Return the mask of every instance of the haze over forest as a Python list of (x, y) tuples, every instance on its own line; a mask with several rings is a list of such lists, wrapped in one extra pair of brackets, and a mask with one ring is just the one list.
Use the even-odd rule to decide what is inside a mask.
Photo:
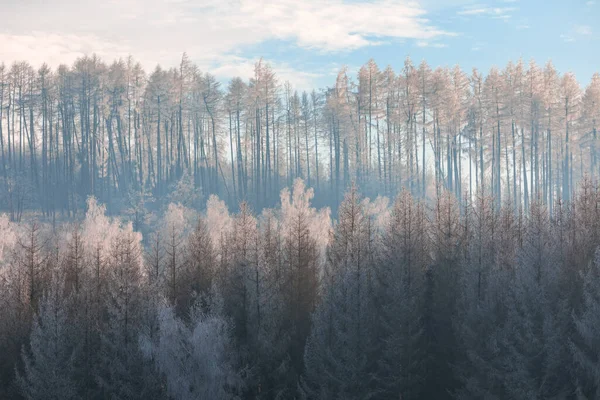
[(0, 67), (0, 169), (4, 190), (0, 206), (18, 221), (24, 212), (40, 211), (45, 217), (69, 217), (82, 212), (88, 195), (106, 204), (110, 213), (133, 213), (138, 226), (147, 210), (155, 211), (173, 201), (201, 210), (211, 193), (223, 198), (233, 209), (243, 200), (258, 210), (277, 204), (280, 190), (300, 177), (316, 191), (317, 205), (337, 208), (344, 190), (354, 181), (367, 195), (393, 196), (404, 186), (414, 195), (431, 200), (447, 189), (463, 200), (488, 194), (499, 204), (508, 203), (526, 212), (532, 200), (539, 199), (551, 209), (557, 199), (570, 200), (575, 185), (587, 173), (592, 180), (598, 174), (597, 145), (597, 119), (600, 112), (600, 75), (596, 74), (583, 88), (572, 73), (559, 74), (549, 61), (543, 68), (534, 63), (510, 62), (501, 70), (464, 72), (460, 67), (431, 69), (425, 61), (416, 66), (407, 58), (400, 72), (388, 67), (382, 70), (371, 60), (353, 77), (343, 68), (330, 87), (299, 93), (286, 82), (280, 82), (267, 61), (259, 60), (250, 79), (234, 78), (225, 86), (209, 73), (200, 71), (184, 53), (179, 66), (145, 72), (133, 58), (106, 63), (94, 56), (80, 58), (70, 67), (64, 65), (53, 71), (44, 64), (38, 71), (24, 61)]

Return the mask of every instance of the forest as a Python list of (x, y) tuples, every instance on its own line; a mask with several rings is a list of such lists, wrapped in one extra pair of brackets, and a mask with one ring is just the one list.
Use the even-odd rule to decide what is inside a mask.
[(394, 196), (404, 187), (414, 195), (432, 201), (445, 189), (460, 198), (492, 195), (498, 204), (506, 202), (526, 212), (533, 201), (541, 200), (552, 212), (556, 199), (570, 200), (577, 182), (588, 172), (592, 180), (600, 173), (597, 151), (597, 121), (600, 115), (600, 74), (595, 74), (584, 89), (571, 72), (560, 74), (549, 61), (543, 68), (534, 63), (510, 62), (502, 70), (493, 68), (485, 74), (475, 69), (468, 75), (458, 66), (431, 68), (424, 60), (416, 67), (408, 57), (398, 74), (390, 66), (381, 71), (372, 59), (357, 72), (355, 81), (346, 68), (341, 69), (331, 87), (299, 93), (287, 82), (279, 82), (271, 66), (263, 60), (256, 62), (254, 76), (247, 81), (235, 77), (226, 86), (209, 73), (202, 73), (184, 52), (179, 67), (168, 69), (157, 68), (148, 74), (132, 57), (107, 64), (94, 55), (79, 58), (72, 66), (61, 65), (53, 71), (45, 64), (36, 70), (26, 61), (0, 67), (0, 209), (17, 222), (27, 212), (36, 212), (54, 221), (82, 215), (89, 195), (106, 205), (108, 213), (127, 215), (139, 230), (144, 229), (143, 215), (164, 209), (172, 201), (201, 210), (211, 193), (220, 197), (234, 210), (243, 200), (257, 210), (278, 205), (280, 191), (301, 177), (315, 192), (315, 204), (336, 210), (347, 187), (354, 182), (367, 197)]
[(344, 67), (331, 88), (300, 93), (278, 78), (266, 61), (257, 61), (252, 79), (234, 78), (224, 90), (215, 76), (200, 72), (184, 53), (179, 67), (147, 73), (131, 57), (108, 65), (95, 56), (82, 57), (71, 66), (33, 68), (25, 61), (0, 68), (0, 398), (13, 399), (572, 399), (600, 399), (600, 195), (596, 121), (600, 114), (600, 73), (583, 89), (571, 73), (561, 74), (549, 63), (542, 67), (520, 61), (485, 73), (406, 62), (398, 75), (389, 66), (382, 72), (372, 60), (358, 70), (355, 82)]
[(394, 200), (362, 198), (355, 184), (345, 194), (333, 223), (328, 208), (316, 209), (311, 205), (314, 191), (297, 178), (292, 189), (282, 190), (279, 207), (256, 213), (244, 202), (236, 213), (230, 213), (224, 201), (212, 194), (203, 213), (172, 202), (157, 223), (158, 229), (145, 238), (133, 229), (133, 222), (106, 215), (106, 208), (90, 196), (84, 219), (54, 227), (48, 222), (14, 223), (4, 214), (0, 219), (0, 353), (0, 398), (20, 399), (596, 399), (600, 393), (600, 381), (597, 374), (600, 349), (600, 254), (596, 251), (600, 238), (600, 189), (585, 178), (569, 203), (558, 200), (552, 213), (540, 200), (531, 202), (527, 215), (509, 206), (496, 207), (491, 195), (461, 204), (453, 194), (444, 190), (432, 205), (404, 190)]

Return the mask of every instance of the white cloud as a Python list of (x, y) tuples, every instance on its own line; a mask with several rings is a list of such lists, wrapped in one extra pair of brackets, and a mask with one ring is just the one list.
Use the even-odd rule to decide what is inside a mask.
[(592, 36), (593, 32), (591, 27), (587, 25), (574, 25), (570, 32), (565, 34), (561, 34), (560, 37), (564, 42), (573, 42), (577, 39), (581, 39), (581, 37), (587, 37)]
[(430, 42), (421, 40), (416, 42), (417, 47), (421, 47), (440, 48), (444, 48), (448, 47), (447, 44), (435, 42)]
[(471, 9), (466, 9), (458, 12), (459, 15), (477, 15), (489, 13), (487, 8), (469, 8)]
[(407, 38), (423, 40), (449, 34), (431, 25), (425, 17), (426, 12), (414, 2), (386, 0), (374, 0), (360, 3), (337, 0), (277, 0), (207, 0), (200, 3), (188, 0), (110, 0), (106, 2), (98, 2), (94, 0), (82, 0), (73, 4), (49, 5), (38, 4), (34, 7), (30, 2), (12, 6), (16, 20), (7, 27), (9, 33), (25, 33), (35, 26), (40, 31), (67, 34), (92, 34), (117, 42), (128, 41), (137, 48), (150, 45), (158, 47), (181, 47), (188, 48), (193, 44), (210, 53), (226, 53), (245, 45), (250, 45), (273, 39), (291, 41), (301, 47), (323, 51), (344, 51), (381, 43), (382, 38)]
[(573, 42), (576, 40), (573, 37), (567, 34), (561, 34), (560, 37), (563, 41), (568, 43), (569, 42)]
[[(142, 54), (136, 57), (131, 47), (105, 42), (94, 36), (88, 36), (45, 34), (38, 32), (34, 32), (29, 35), (12, 35), (0, 34), (0, 43), (5, 43), (0, 51), (1, 57), (0, 62), (10, 63), (24, 59), (37, 68), (45, 63), (54, 67), (63, 64), (71, 65), (79, 56), (94, 53), (108, 62), (118, 58), (125, 58), (132, 53), (144, 66), (147, 72), (151, 71), (159, 60), (171, 58), (171, 52), (158, 51), (153, 59), (151, 54)], [(250, 78), (254, 73), (254, 65), (258, 60), (232, 55), (213, 54), (210, 60), (202, 58), (198, 64), (202, 70), (209, 72), (218, 78), (225, 79), (237, 76), (244, 78)], [(324, 76), (320, 73), (297, 70), (288, 64), (267, 60), (281, 82), (289, 81), (293, 88), (300, 90), (310, 90), (313, 86), (314, 80)], [(176, 65), (172, 61), (168, 66)], [(181, 53), (175, 55), (180, 58)], [(27, 57), (22, 56), (27, 53)]]
[(79, 57), (85, 54), (95, 53), (100, 57), (109, 59), (125, 57), (130, 53), (130, 49), (124, 45), (105, 41), (94, 35), (82, 35), (47, 33), (34, 31), (29, 34), (0, 34), (0, 60), (9, 63), (20, 60), (25, 60), (35, 66), (46, 63), (52, 66), (56, 66), (62, 63), (71, 64)]
[(576, 34), (586, 36), (592, 35), (592, 29), (590, 26), (586, 25), (577, 25), (574, 30)]
[[(270, 64), (280, 83), (288, 81), (294, 89), (301, 91), (304, 90), (310, 90), (315, 87), (313, 84), (315, 80), (326, 75), (319, 72), (311, 72), (296, 69), (286, 63), (268, 60), (264, 60)], [(259, 60), (235, 56), (224, 56), (215, 62), (214, 68), (209, 68), (209, 72), (218, 78), (223, 79), (230, 78), (236, 76), (248, 78), (254, 75), (254, 69), (255, 63)]]
[(592, 6), (596, 4), (596, 1), (594, 0), (590, 0), (586, 2), (587, 7), (588, 6)]
[(476, 41), (471, 48), (471, 51), (476, 52), (484, 50), (487, 47), (488, 43), (480, 41)]
[[(204, 70), (216, 71), (223, 76), (248, 70), (249, 61), (260, 55), (261, 50), (250, 52), (249, 47), (274, 40), (283, 42), (287, 45), (324, 52), (350, 51), (363, 47), (407, 39), (427, 42), (452, 34), (435, 27), (426, 17), (426, 11), (412, 0), (370, 0), (362, 2), (351, 0), (124, 0), (64, 0), (59, 3), (39, 0), (9, 2), (2, 11), (12, 18), (4, 19), (0, 41), (0, 60), (8, 62), (22, 58), (36, 65), (46, 61), (51, 65), (72, 62), (76, 57), (94, 52), (108, 60), (125, 56), (130, 53), (148, 69), (159, 63), (166, 66), (176, 65), (184, 51)], [(302, 85), (313, 76), (296, 72), (288, 65), (280, 64), (281, 74), (288, 74)], [(441, 47), (438, 42), (432, 47)]]
[(457, 15), (468, 16), (472, 16), (483, 15), (490, 16), (503, 19), (510, 18), (510, 13), (518, 9), (515, 7), (490, 7), (483, 5), (476, 5), (472, 6), (466, 7), (459, 11), (458, 11)]

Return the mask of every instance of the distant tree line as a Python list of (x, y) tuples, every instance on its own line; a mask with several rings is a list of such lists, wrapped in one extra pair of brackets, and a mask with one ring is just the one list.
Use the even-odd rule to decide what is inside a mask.
[(600, 188), (585, 178), (568, 203), (558, 199), (551, 212), (541, 199), (531, 201), (527, 214), (508, 203), (498, 206), (492, 193), (459, 200), (444, 188), (431, 204), (403, 189), (391, 205), (386, 198), (364, 199), (354, 184), (346, 193), (332, 224), (329, 208), (317, 210), (310, 204), (314, 193), (298, 178), (291, 190), (283, 189), (278, 207), (255, 214), (244, 201), (232, 215), (222, 200), (212, 195), (202, 215), (180, 204), (170, 204), (146, 238), (120, 219), (106, 216), (106, 209), (90, 196), (85, 217), (66, 224), (12, 222), (5, 213), (0, 218), (0, 398), (20, 399), (439, 399), (596, 399), (600, 394), (598, 367), (600, 352)]
[(36, 70), (26, 61), (0, 67), (0, 207), (18, 222), (25, 211), (40, 211), (47, 217), (70, 217), (85, 208), (85, 199), (91, 194), (107, 205), (110, 214), (138, 209), (171, 196), (191, 205), (216, 193), (233, 209), (243, 200), (257, 210), (277, 204), (279, 191), (299, 177), (316, 190), (316, 203), (336, 208), (349, 184), (354, 181), (365, 194), (394, 196), (404, 186), (415, 196), (434, 200), (444, 189), (460, 197), (493, 196), (497, 205), (509, 201), (516, 209), (528, 210), (533, 202), (543, 202), (552, 212), (558, 199), (570, 200), (576, 183), (587, 171), (594, 180), (600, 172), (597, 151), (597, 125), (600, 118), (600, 74), (595, 74), (584, 90), (571, 73), (559, 74), (549, 62), (543, 69), (533, 63), (508, 63), (502, 71), (494, 67), (485, 75), (475, 69), (469, 75), (458, 67), (431, 69), (424, 61), (416, 67), (409, 58), (397, 74), (390, 66), (383, 71), (371, 60), (359, 70), (354, 80), (343, 68), (332, 86), (319, 91), (297, 93), (288, 82), (279, 82), (272, 68), (262, 60), (256, 63), (254, 75), (247, 81), (234, 77), (224, 89), (211, 73), (204, 73), (184, 54), (178, 67), (147, 72), (131, 57), (107, 64), (94, 55), (80, 58), (71, 66), (62, 65), (52, 71), (46, 64)]

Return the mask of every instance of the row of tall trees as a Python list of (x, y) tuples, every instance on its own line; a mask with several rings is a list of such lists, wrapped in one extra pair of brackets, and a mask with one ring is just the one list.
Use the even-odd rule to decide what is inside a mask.
[(205, 213), (200, 214), (180, 204), (170, 204), (151, 235), (143, 239), (130, 224), (105, 215), (106, 209), (90, 197), (84, 220), (52, 228), (50, 224), (10, 222), (5, 214), (0, 219), (0, 351), (0, 396), (4, 398), (51, 399), (101, 398), (152, 399), (242, 398), (251, 399), (377, 399), (404, 398), (593, 399), (599, 396), (598, 363), (599, 298), (600, 188), (585, 179), (568, 204), (558, 200), (551, 213), (541, 200), (532, 201), (528, 214), (507, 203), (498, 207), (492, 194), (459, 200), (446, 190), (430, 204), (404, 189), (390, 206), (387, 198), (364, 199), (355, 185), (347, 191), (332, 224), (328, 209), (316, 210), (311, 204), (314, 192), (297, 179), (292, 190), (282, 190), (279, 207), (254, 214), (245, 202), (231, 215), (224, 202), (214, 196), (209, 199)]
[(550, 62), (542, 68), (534, 63), (509, 63), (501, 70), (464, 72), (460, 67), (431, 69), (424, 61), (417, 66), (408, 58), (398, 73), (389, 67), (381, 71), (372, 59), (353, 78), (342, 68), (332, 86), (318, 91), (297, 93), (288, 82), (280, 82), (270, 65), (260, 60), (251, 79), (233, 78), (225, 88), (212, 74), (200, 72), (185, 54), (177, 67), (146, 72), (132, 57), (107, 64), (95, 56), (81, 57), (71, 67), (63, 65), (52, 71), (46, 64), (36, 70), (25, 61), (0, 66), (0, 175), (3, 195), (1, 206), (16, 221), (26, 210), (37, 209), (47, 216), (70, 215), (84, 208), (86, 196), (93, 195), (105, 203), (111, 213), (138, 207), (155, 199), (169, 198), (197, 206), (200, 199), (216, 193), (232, 207), (245, 200), (256, 209), (277, 204), (279, 191), (299, 176), (316, 189), (318, 203), (336, 207), (352, 180), (367, 194), (384, 193), (392, 196), (405, 186), (415, 196), (433, 199), (444, 189), (455, 193), (459, 198), (492, 195), (498, 204), (506, 200), (527, 210), (532, 202), (540, 200), (552, 210), (557, 199), (570, 200), (576, 182), (588, 171), (595, 178), (600, 171), (597, 153), (597, 124), (600, 114), (600, 75), (596, 74), (584, 89), (571, 73), (559, 74)]

